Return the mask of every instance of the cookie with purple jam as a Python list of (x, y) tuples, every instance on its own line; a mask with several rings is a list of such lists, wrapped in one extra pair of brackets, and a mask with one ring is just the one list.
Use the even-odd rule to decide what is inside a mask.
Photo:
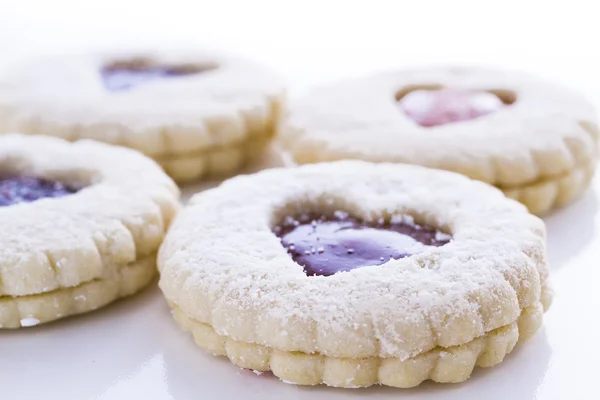
[(177, 187), (155, 162), (132, 150), (86, 140), (73, 143), (50, 137), (7, 134), (0, 136), (0, 218), (2, 222), (0, 233), (0, 328), (16, 328), (30, 326), (97, 309), (121, 297), (133, 294), (148, 285), (156, 271), (156, 254), (167, 228), (179, 207)]
[(70, 141), (86, 138), (137, 149), (154, 159), (177, 181), (189, 181), (207, 177), (231, 175), (251, 161), (261, 156), (276, 131), (283, 102), (283, 87), (279, 78), (268, 70), (249, 61), (211, 52), (139, 52), (45, 57), (30, 60), (7, 70), (0, 77), (0, 133), (16, 131), (26, 134), (41, 134), (61, 137)]
[(271, 372), (284, 381), (305, 385), (325, 384), (342, 387), (362, 387), (378, 384), (409, 388), (429, 379), (439, 382), (459, 382), (468, 379), (475, 366), (489, 367), (501, 362), (517, 343), (539, 330), (544, 311), (551, 304), (545, 246), (545, 224), (494, 187), (451, 172), (399, 164), (375, 164), (359, 161), (343, 161), (284, 169), (274, 169), (231, 179), (216, 188), (196, 195), (175, 220), (158, 253), (159, 285), (179, 325), (192, 334), (197, 345), (215, 355), (227, 356), (238, 367)]
[(595, 110), (589, 102), (567, 89), (522, 73), (474, 68), (431, 68), (414, 70), (403, 70), (341, 82), (317, 89), (293, 103), (282, 129), (282, 142), (298, 164), (348, 159), (357, 159), (374, 162), (398, 162), (454, 171), (496, 186), (508, 196), (525, 204), (532, 213), (541, 214), (568, 203), (577, 197), (587, 188), (597, 164), (600, 131)]

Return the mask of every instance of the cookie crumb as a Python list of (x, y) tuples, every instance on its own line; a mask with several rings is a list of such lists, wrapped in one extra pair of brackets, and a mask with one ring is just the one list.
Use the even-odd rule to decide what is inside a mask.
[(39, 319), (32, 317), (28, 317), (20, 320), (20, 323), (22, 327), (30, 327), (38, 325), (41, 321)]
[(337, 210), (338, 211), (334, 211), (334, 217), (338, 219), (343, 220), (347, 218), (348, 218), (349, 214), (348, 213), (343, 211)]
[(435, 240), (440, 241), (450, 241), (452, 238), (452, 236), (440, 231), (437, 231), (435, 235)]

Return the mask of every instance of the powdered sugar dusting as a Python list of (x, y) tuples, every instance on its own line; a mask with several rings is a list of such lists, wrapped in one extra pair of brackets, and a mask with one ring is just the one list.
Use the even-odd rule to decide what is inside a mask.
[[(439, 346), (446, 347), (464, 343), (517, 319), (522, 308), (539, 299), (540, 276), (547, 273), (542, 222), (496, 189), (455, 174), (412, 166), (343, 161), (288, 169), (276, 169), (230, 180), (217, 189), (196, 196), (178, 218), (166, 238), (159, 257), (162, 289), (167, 297), (178, 304), (187, 315), (212, 326), (217, 333), (264, 346), (344, 358), (393, 357), (404, 360)], [(374, 222), (395, 220), (438, 227), (454, 239), (443, 247), (427, 249), (413, 256), (326, 277), (305, 275), (301, 267), (290, 258), (271, 229), (287, 215), (294, 215), (307, 206), (326, 212), (344, 211), (357, 218)]]
[[(312, 90), (309, 94), (292, 102), (280, 140), (299, 164), (344, 159), (358, 159), (379, 162), (399, 162), (436, 168), (447, 168), (496, 185), (525, 186), (573, 167), (573, 158), (578, 165), (595, 156), (590, 152), (572, 151), (573, 146), (595, 148), (599, 138), (592, 139), (578, 127), (577, 120), (591, 121), (597, 127), (597, 116), (592, 105), (584, 97), (565, 88), (523, 73), (482, 68), (466, 68), (464, 73), (456, 74), (453, 68), (437, 67), (397, 71), (341, 81)], [(419, 117), (421, 107), (427, 108), (432, 91), (413, 91), (425, 82), (440, 88), (479, 92), (478, 101), (479, 119), (429, 128), (415, 123), (398, 105), (398, 96), (413, 99), (416, 103), (411, 115)], [(473, 114), (464, 109), (447, 110), (453, 120), (459, 114)], [(499, 97), (515, 105), (506, 108)], [(450, 108), (456, 108), (456, 102), (449, 101)], [(502, 109), (487, 116), (483, 116), (494, 109)], [(531, 115), (537, 115), (534, 123)]]
[(452, 236), (443, 232), (439, 231), (437, 231), (435, 235), (435, 239), (439, 241), (444, 241), (448, 240), (448, 241), (452, 239)]
[[(3, 228), (0, 232), (0, 246), (3, 250), (0, 256), (0, 295), (4, 300), (3, 308), (13, 311), (0, 313), (0, 324), (6, 327), (30, 326), (89, 310), (92, 302), (104, 306), (120, 292), (131, 294), (140, 275), (126, 275), (125, 279), (131, 284), (126, 289), (110, 288), (97, 293), (86, 289), (109, 278), (116, 281), (122, 278), (114, 271), (125, 271), (125, 267), (152, 256), (152, 263), (166, 229), (178, 207), (178, 189), (156, 163), (139, 153), (125, 148), (84, 140), (73, 143), (52, 137), (14, 134), (7, 133), (0, 136), (0, 160), (11, 160), (10, 172), (16, 176), (34, 176), (46, 179), (59, 179), (67, 187), (86, 187), (72, 195), (2, 208)], [(86, 305), (77, 297), (87, 295)], [(152, 264), (148, 271), (156, 270)]]
[(32, 317), (28, 317), (20, 320), (20, 322), (21, 326), (26, 327), (30, 327), (38, 325), (40, 322), (40, 320), (36, 318)]

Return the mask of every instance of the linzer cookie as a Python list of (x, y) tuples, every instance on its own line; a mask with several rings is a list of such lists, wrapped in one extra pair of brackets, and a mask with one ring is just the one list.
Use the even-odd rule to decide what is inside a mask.
[(0, 136), (0, 247), (0, 328), (26, 327), (99, 308), (119, 298), (133, 294), (147, 285), (155, 275), (157, 251), (169, 224), (178, 209), (178, 189), (153, 161), (134, 151), (91, 141), (72, 143), (49, 137), (9, 134)]
[(274, 134), (280, 114), (283, 92), (279, 79), (269, 71), (251, 62), (223, 55), (203, 52), (185, 53), (139, 53), (133, 53), (43, 57), (35, 59), (4, 72), (0, 79), (0, 132), (19, 131), (26, 134), (45, 134), (72, 140), (87, 138), (134, 148), (153, 158), (176, 180), (185, 181), (214, 176), (224, 176), (234, 173), (245, 164), (260, 155)]
[(219, 187), (196, 195), (174, 222), (159, 251), (160, 286), (179, 326), (192, 333), (197, 345), (215, 355), (226, 356), (237, 366), (258, 371), (270, 371), (287, 382), (305, 385), (325, 384), (342, 387), (362, 387), (378, 384), (409, 388), (429, 379), (439, 382), (459, 382), (468, 379), (475, 366), (488, 367), (500, 363), (519, 341), (532, 335), (541, 325), (544, 310), (550, 305), (544, 224), (517, 202), (506, 198), (498, 189), (458, 174), (409, 165), (342, 161), (287, 169), (273, 169), (227, 181)]
[(359, 159), (376, 162), (401, 162), (454, 171), (499, 187), (508, 196), (524, 203), (532, 213), (541, 214), (569, 202), (582, 193), (589, 183), (597, 162), (599, 130), (595, 112), (590, 104), (578, 95), (566, 89), (524, 74), (473, 68), (435, 68), (401, 71), (341, 82), (317, 89), (293, 105), (282, 135), (284, 145), (299, 164), (345, 159)]

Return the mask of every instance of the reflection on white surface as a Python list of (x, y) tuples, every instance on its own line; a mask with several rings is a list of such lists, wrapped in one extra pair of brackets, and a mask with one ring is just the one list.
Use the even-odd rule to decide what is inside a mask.
[(599, 201), (597, 194), (594, 190), (588, 190), (582, 197), (564, 209), (556, 211), (545, 219), (548, 233), (548, 255), (551, 263), (550, 267), (554, 273), (560, 269), (569, 265), (569, 261), (577, 258), (592, 246), (597, 243), (596, 233), (597, 223), (596, 219), (598, 211)]
[[(404, 390), (382, 387), (355, 390), (328, 388), (323, 386), (313, 387), (296, 386), (284, 384), (268, 373), (258, 377), (250, 371), (241, 371), (223, 358), (218, 358), (208, 355), (197, 349), (195, 353), (188, 350), (194, 345), (190, 336), (182, 332), (179, 336), (180, 342), (172, 345), (164, 354), (168, 369), (168, 379), (171, 393), (177, 400), (192, 399), (194, 390), (202, 390), (213, 395), (215, 399), (230, 399), (239, 398), (242, 394), (244, 399), (285, 400), (348, 400), (368, 397), (378, 400), (390, 400), (400, 398), (410, 400), (440, 399), (447, 400), (484, 399), (488, 400), (523, 399), (534, 399), (550, 363), (552, 352), (543, 330), (525, 345), (519, 346), (505, 362), (494, 368), (485, 370), (477, 369), (468, 383), (455, 385), (445, 385), (428, 382), (414, 389)], [(196, 386), (189, 383), (198, 381), (202, 382)]]
[(598, 313), (600, 306), (600, 293), (597, 286), (600, 281), (600, 239), (599, 234), (600, 214), (597, 210), (597, 202), (600, 186), (600, 176), (596, 176), (593, 193), (589, 193), (577, 203), (547, 219), (549, 237), (554, 246), (560, 248), (559, 256), (563, 250), (567, 257), (558, 257), (557, 264), (553, 270), (552, 280), (555, 291), (555, 300), (545, 320), (545, 324), (549, 343), (554, 350), (550, 368), (545, 376), (539, 392), (539, 399), (594, 399), (599, 398), (597, 382), (597, 361), (600, 357), (597, 341), (600, 328)]
[(13, 400), (40, 398), (47, 400), (82, 400), (98, 397), (116, 382), (123, 381), (137, 373), (147, 361), (160, 352), (161, 345), (160, 336), (162, 328), (169, 319), (168, 314), (160, 317), (156, 312), (164, 301), (155, 287), (131, 298), (89, 314), (31, 328), (11, 331), (0, 330), (0, 386), (2, 390), (0, 397)]
[(161, 354), (157, 354), (152, 358), (141, 366), (140, 370), (130, 377), (122, 378), (114, 384), (103, 394), (95, 399), (100, 400), (112, 400), (135, 399), (157, 399), (172, 400), (173, 398), (168, 392), (166, 377), (166, 370), (163, 358)]

